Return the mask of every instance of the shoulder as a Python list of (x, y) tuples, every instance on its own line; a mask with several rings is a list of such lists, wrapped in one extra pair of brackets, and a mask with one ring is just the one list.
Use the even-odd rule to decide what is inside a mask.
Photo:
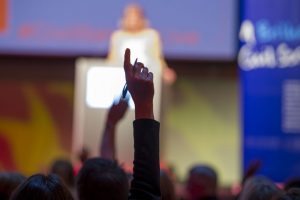
[(158, 31), (152, 28), (149, 28), (145, 30), (148, 32), (146, 33), (150, 34), (155, 37), (159, 37), (159, 35)]
[(114, 38), (116, 38), (124, 36), (126, 33), (122, 30), (117, 30), (113, 32), (111, 37)]
[(144, 30), (139, 34), (142, 35), (145, 37), (150, 38), (154, 41), (160, 41), (160, 36), (158, 32), (159, 31), (157, 31), (154, 29), (148, 28)]

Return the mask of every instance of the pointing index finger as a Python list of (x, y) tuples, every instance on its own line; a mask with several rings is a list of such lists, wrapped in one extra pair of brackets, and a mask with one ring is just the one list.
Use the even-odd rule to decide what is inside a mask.
[(127, 74), (129, 72), (131, 67), (130, 58), (130, 49), (128, 48), (126, 48), (124, 56), (124, 69)]

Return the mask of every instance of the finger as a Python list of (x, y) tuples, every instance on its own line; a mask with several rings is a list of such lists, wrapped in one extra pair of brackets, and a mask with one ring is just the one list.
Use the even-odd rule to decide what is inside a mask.
[(137, 66), (140, 66), (141, 69), (144, 68), (144, 64), (140, 62), (137, 62)]
[(147, 78), (149, 80), (153, 81), (153, 73), (151, 72), (149, 72)]
[(143, 63), (138, 62), (136, 65), (136, 68), (135, 66), (134, 71), (135, 75), (140, 75), (143, 67), (144, 67)]
[(126, 73), (129, 73), (131, 68), (130, 57), (130, 53), (131, 55), (130, 50), (129, 48), (126, 48), (124, 56), (124, 69)]
[(145, 78), (147, 78), (148, 74), (148, 68), (146, 67), (145, 66), (142, 70), (142, 76)]

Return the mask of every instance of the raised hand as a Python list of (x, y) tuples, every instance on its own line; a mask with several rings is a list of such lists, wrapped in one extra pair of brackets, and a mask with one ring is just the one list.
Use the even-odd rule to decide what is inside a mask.
[(115, 143), (116, 126), (117, 124), (124, 116), (128, 107), (128, 104), (126, 100), (122, 99), (117, 103), (114, 103), (110, 109), (109, 110), (106, 121), (104, 129), (102, 133), (102, 140), (100, 144), (100, 154), (102, 158), (105, 158), (114, 160), (116, 155), (116, 147)]
[(115, 125), (118, 122), (123, 118), (127, 110), (128, 106), (128, 104), (126, 100), (120, 99), (121, 100), (117, 103), (114, 103), (109, 110), (107, 117), (107, 123)]
[(153, 76), (152, 72), (149, 72), (148, 68), (144, 67), (143, 63), (138, 62), (134, 67), (130, 62), (130, 49), (126, 49), (124, 57), (124, 67), (126, 80), (128, 88), (129, 91), (132, 97), (135, 104), (135, 109), (136, 119), (144, 118), (148, 118), (153, 119), (153, 99), (154, 93)]

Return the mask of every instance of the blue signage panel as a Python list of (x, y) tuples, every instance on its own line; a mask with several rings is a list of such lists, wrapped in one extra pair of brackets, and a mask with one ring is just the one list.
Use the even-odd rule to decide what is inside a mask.
[(262, 161), (262, 167), (259, 173), (267, 176), (278, 182), (282, 182), (293, 176), (300, 176), (300, 0), (244, 0), (241, 5), (241, 23), (239, 36), (241, 45), (238, 57), (241, 77), (242, 124), (243, 138), (243, 169), (245, 170), (251, 161), (258, 159)]

